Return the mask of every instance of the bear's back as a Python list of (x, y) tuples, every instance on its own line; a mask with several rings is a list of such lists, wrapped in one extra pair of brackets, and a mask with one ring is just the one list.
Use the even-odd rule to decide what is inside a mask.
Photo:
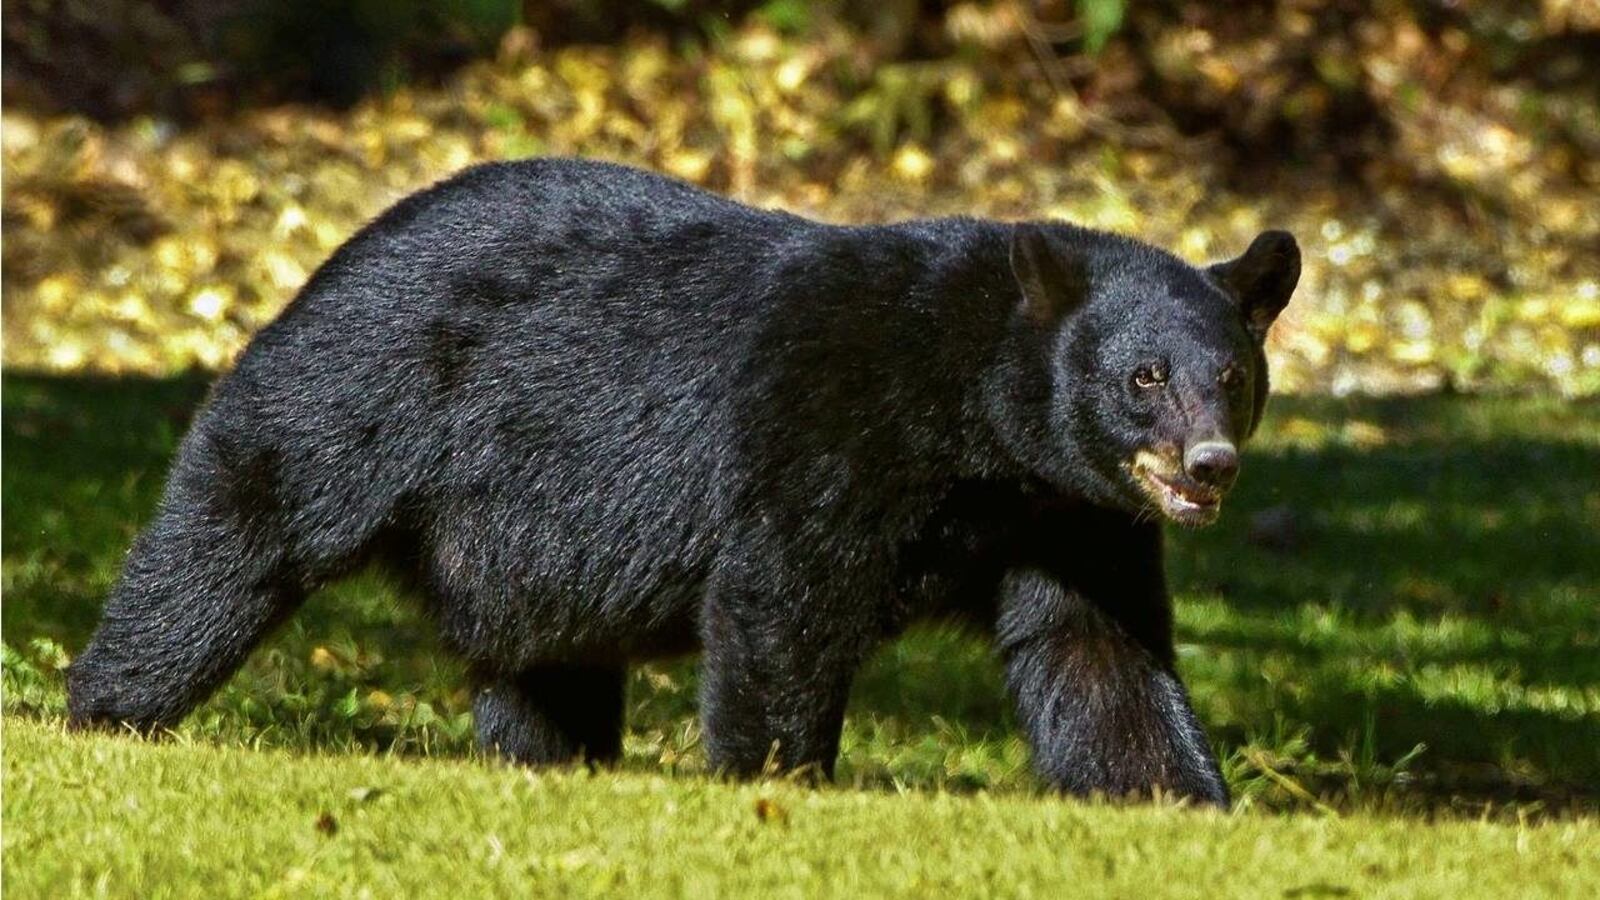
[[(735, 517), (800, 488), (814, 503), (837, 498), (848, 521), (911, 523), (903, 506), (922, 507), (953, 456), (963, 395), (1009, 307), (988, 258), (1004, 259), (1000, 225), (957, 220), (847, 229), (756, 210), (659, 176), (601, 163), (544, 160), (479, 167), (396, 205), (336, 252), (277, 321), (262, 331), (218, 390), (195, 432), (226, 435), (239, 459), (270, 454), (284, 502), (316, 557), (330, 559), (384, 529), (404, 534), (430, 583), (457, 585), (470, 600), (448, 604), (446, 631), (518, 638), (565, 628), (571, 644), (584, 644), (583, 628), (640, 634), (679, 633)], [(515, 658), (516, 647), (499, 647), (490, 655)]]
[[(269, 459), (305, 553), (330, 563), (380, 530), (403, 532), (436, 583), (473, 583), (477, 600), (452, 607), (464, 630), (518, 637), (622, 616), (633, 625), (610, 629), (642, 634), (682, 631), (685, 606), (697, 596), (718, 537), (719, 470), (733, 441), (726, 390), (760, 321), (775, 258), (823, 227), (792, 216), (757, 211), (658, 176), (594, 162), (543, 160), (479, 167), (399, 203), (336, 252), (277, 321), (262, 330), (215, 392), (189, 440), (225, 440), (235, 460)], [(606, 611), (579, 620), (577, 610)]]

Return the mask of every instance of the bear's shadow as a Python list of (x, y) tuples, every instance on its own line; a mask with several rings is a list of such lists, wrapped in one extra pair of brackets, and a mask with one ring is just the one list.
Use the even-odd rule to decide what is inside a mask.
[[(1179, 615), (1179, 641), (1201, 656), (1237, 654), (1249, 662), (1277, 656), (1307, 674), (1297, 690), (1274, 693), (1274, 709), (1235, 709), (1239, 721), (1211, 722), (1214, 738), (1227, 745), (1270, 730), (1276, 717), (1311, 724), (1311, 744), (1331, 752), (1376, 720), (1375, 749), (1380, 758), (1395, 759), (1423, 742), (1431, 765), (1494, 769), (1514, 754), (1522, 768), (1467, 790), (1500, 797), (1512, 781), (1553, 783), (1564, 796), (1600, 797), (1600, 723), (1559, 699), (1600, 685), (1591, 597), (1600, 594), (1599, 541), (1592, 518), (1600, 483), (1591, 445), (1567, 439), (1452, 438), (1421, 428), (1392, 444), (1265, 450), (1249, 454), (1231, 512), (1212, 531), (1173, 535), (1169, 572), (1176, 592), (1222, 600), (1222, 619)], [(3, 527), (7, 589), (3, 611), (4, 639), (14, 649), (45, 637), (74, 652), (86, 642), (127, 545), (153, 507), (170, 457), (207, 385), (201, 375), (168, 379), (64, 377), (8, 373), (4, 379)], [(1012, 735), (1014, 722), (996, 664), (980, 641), (952, 631), (925, 632), (889, 646), (864, 670), (855, 687), (851, 713), (916, 729), (938, 718), (978, 738)], [(404, 673), (454, 668), (437, 660), (437, 644), (388, 598), (356, 612), (318, 597), (297, 617), (290, 640), (310, 644), (337, 634), (400, 665)], [(1448, 679), (1482, 671), (1517, 684), (1534, 702), (1469, 704), (1451, 694), (1430, 696), (1412, 679), (1380, 684), (1360, 677), (1349, 654), (1374, 667), (1389, 664)], [(1468, 404), (1467, 399), (1301, 400), (1275, 400), (1272, 416), (1335, 422), (1359, 419), (1403, 427), (1417, 419), (1418, 404)], [(693, 712), (693, 667), (665, 666), (669, 679), (633, 679), (633, 725), (667, 727)], [(1209, 695), (1259, 696), (1259, 685), (1235, 684), (1186, 662), (1204, 716)], [(1383, 632), (1400, 617), (1421, 637), (1395, 644)], [(1294, 627), (1319, 615), (1331, 615), (1351, 633)], [(459, 695), (441, 704), (465, 709)]]

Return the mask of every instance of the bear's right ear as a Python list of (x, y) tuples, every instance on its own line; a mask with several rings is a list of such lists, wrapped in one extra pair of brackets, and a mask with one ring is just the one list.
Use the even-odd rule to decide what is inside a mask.
[(1301, 258), (1298, 246), (1292, 235), (1283, 231), (1273, 230), (1263, 232), (1255, 238), (1243, 255), (1233, 260), (1212, 265), (1207, 270), (1237, 299), (1247, 330), (1258, 343), (1263, 342), (1271, 325), (1290, 300), (1301, 273)]
[(1025, 319), (1041, 326), (1053, 326), (1080, 307), (1087, 300), (1089, 292), (1087, 273), (1082, 260), (1051, 237), (1048, 229), (1032, 223), (1019, 223), (1013, 227), (1010, 248), (1010, 265), (1022, 295), (1021, 313)]

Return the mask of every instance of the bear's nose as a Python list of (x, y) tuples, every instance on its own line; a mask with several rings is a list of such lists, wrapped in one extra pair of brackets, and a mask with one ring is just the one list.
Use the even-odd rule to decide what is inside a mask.
[(1229, 489), (1237, 477), (1239, 466), (1237, 450), (1232, 444), (1225, 441), (1210, 440), (1198, 443), (1187, 448), (1184, 455), (1184, 466), (1189, 476), (1204, 485), (1219, 489)]

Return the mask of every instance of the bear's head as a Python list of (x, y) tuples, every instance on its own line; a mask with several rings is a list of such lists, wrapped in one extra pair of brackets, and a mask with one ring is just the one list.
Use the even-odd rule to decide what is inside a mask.
[(1014, 455), (1035, 474), (1090, 501), (1140, 514), (1161, 514), (1188, 527), (1212, 523), (1239, 470), (1239, 448), (1257, 427), (1269, 389), (1263, 345), (1269, 328), (1288, 301), (1300, 275), (1300, 254), (1293, 237), (1283, 231), (1265, 231), (1238, 258), (1200, 269), (1156, 248), (1123, 237), (1065, 225), (1024, 223), (1012, 228), (1010, 263), (1019, 294), (1009, 346), (988, 397), (989, 415)]

